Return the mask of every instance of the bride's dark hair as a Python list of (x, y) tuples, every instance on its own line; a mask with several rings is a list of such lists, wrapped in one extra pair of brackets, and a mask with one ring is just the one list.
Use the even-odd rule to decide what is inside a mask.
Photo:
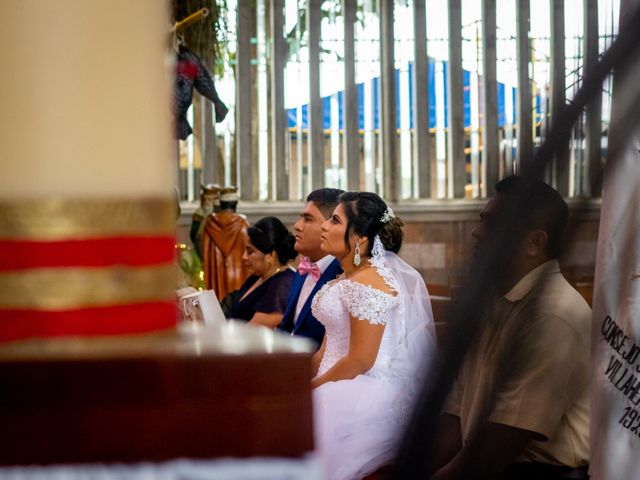
[(349, 236), (351, 232), (368, 239), (368, 252), (363, 252), (366, 256), (370, 256), (376, 234), (378, 234), (385, 249), (397, 253), (402, 245), (403, 235), (402, 227), (404, 223), (398, 218), (394, 217), (384, 223), (381, 220), (387, 209), (387, 205), (377, 194), (370, 192), (345, 192), (339, 198), (339, 203), (342, 204), (348, 221), (345, 234), (345, 244), (350, 252)]

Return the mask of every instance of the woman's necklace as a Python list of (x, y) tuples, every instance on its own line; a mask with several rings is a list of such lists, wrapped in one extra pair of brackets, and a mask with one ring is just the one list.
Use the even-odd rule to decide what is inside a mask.
[(264, 277), (260, 277), (261, 283), (263, 283), (268, 279), (273, 276), (282, 271), (288, 267), (287, 265), (282, 265), (275, 270)]
[(288, 268), (288, 265), (282, 265), (275, 270), (264, 277), (259, 277), (257, 281), (255, 281), (253, 285), (249, 288), (241, 298), (240, 301), (244, 300), (248, 295), (254, 291), (257, 287), (261, 285), (267, 280), (271, 277), (282, 271), (286, 268)]

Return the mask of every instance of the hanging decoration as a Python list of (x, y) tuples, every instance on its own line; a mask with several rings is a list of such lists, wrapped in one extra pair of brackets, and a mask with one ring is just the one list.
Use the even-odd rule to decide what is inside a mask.
[(222, 122), (228, 113), (228, 109), (217, 93), (211, 71), (215, 71), (216, 61), (220, 58), (226, 36), (226, 23), (221, 13), (226, 11), (226, 2), (210, 0), (173, 0), (173, 14), (176, 21), (171, 31), (175, 38), (176, 52), (175, 99), (176, 137), (184, 141), (193, 131), (187, 120), (187, 111), (192, 102), (194, 88), (204, 97), (214, 104), (216, 123)]
[[(228, 25), (226, 20), (228, 9), (226, 0), (172, 0), (172, 10), (178, 33), (183, 39), (186, 46), (200, 58), (208, 70), (218, 77), (222, 76), (224, 63), (228, 57), (227, 42)], [(204, 9), (208, 10), (206, 16), (195, 17), (194, 21), (181, 25), (181, 21)]]
[(216, 123), (223, 121), (226, 116), (228, 109), (218, 96), (212, 77), (198, 56), (183, 45), (181, 45), (177, 54), (175, 87), (176, 103), (176, 132), (179, 139), (184, 140), (192, 133), (192, 129), (187, 120), (186, 114), (188, 109), (192, 102), (193, 87), (202, 95), (208, 99), (214, 104)]

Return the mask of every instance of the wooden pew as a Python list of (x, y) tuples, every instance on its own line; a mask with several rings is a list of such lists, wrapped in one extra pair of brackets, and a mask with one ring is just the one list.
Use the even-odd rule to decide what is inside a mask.
[(449, 296), (449, 285), (431, 284), (427, 284), (427, 289), (430, 296)]
[(439, 347), (442, 347), (446, 334), (446, 322), (451, 303), (451, 298), (447, 296), (438, 296), (434, 295), (430, 297), (431, 299), (431, 304), (433, 312), (436, 331), (436, 337)]
[(220, 348), (207, 348), (207, 339), (186, 341), (174, 335), (102, 340), (89, 339), (38, 341), (0, 347), (0, 465), (159, 461), (180, 458), (247, 457), (251, 456), (300, 457), (313, 450), (310, 384), (310, 352), (284, 348), (276, 341), (271, 347), (274, 353), (237, 344), (236, 353)]

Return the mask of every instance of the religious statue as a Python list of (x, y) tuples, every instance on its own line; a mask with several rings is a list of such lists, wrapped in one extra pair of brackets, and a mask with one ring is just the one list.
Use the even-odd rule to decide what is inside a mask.
[(219, 211), (220, 207), (220, 186), (216, 184), (201, 185), (200, 205), (198, 209), (193, 213), (190, 231), (190, 238), (199, 257), (202, 258), (201, 242), (202, 234), (204, 227), (204, 220), (212, 213)]
[(209, 215), (205, 220), (202, 235), (202, 255), (206, 288), (214, 290), (220, 300), (229, 292), (239, 289), (248, 276), (248, 272), (242, 259), (247, 243), (247, 232), (248, 222), (244, 216), (236, 213), (238, 196), (236, 187), (229, 187), (221, 189), (220, 202), (220, 211)]

